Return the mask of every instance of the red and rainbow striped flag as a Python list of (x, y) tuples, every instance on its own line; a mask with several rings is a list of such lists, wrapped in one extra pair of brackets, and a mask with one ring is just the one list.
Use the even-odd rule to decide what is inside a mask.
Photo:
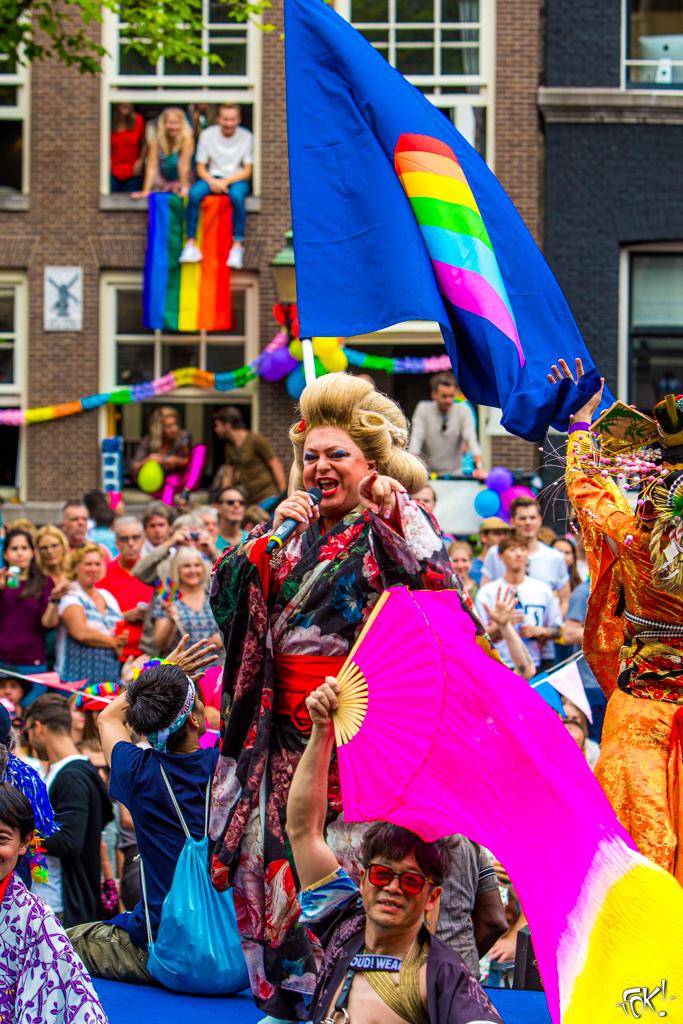
[(149, 198), (147, 247), (146, 251), (143, 296), (143, 313), (145, 326), (152, 329), (193, 332), (199, 330), (215, 331), (228, 330), (231, 326), (230, 271), (226, 263), (232, 242), (232, 208), (228, 196), (208, 196), (201, 202), (197, 241), (203, 255), (202, 262), (193, 264), (180, 264), (178, 260), (184, 243), (185, 204), (179, 196), (166, 193), (153, 193)]

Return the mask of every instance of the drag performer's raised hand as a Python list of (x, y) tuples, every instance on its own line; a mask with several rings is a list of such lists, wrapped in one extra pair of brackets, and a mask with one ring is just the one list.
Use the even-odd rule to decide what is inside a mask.
[(274, 514), (272, 529), (273, 533), (281, 526), (285, 519), (294, 519), (298, 524), (291, 536), (297, 536), (304, 532), (312, 522), (320, 518), (320, 511), (318, 505), (312, 503), (310, 495), (304, 490), (297, 490), (282, 501), (277, 507)]
[[(551, 371), (546, 377), (551, 384), (558, 384), (564, 379), (571, 379), (576, 385), (584, 374), (583, 362), (578, 356), (575, 361), (575, 375), (570, 369), (566, 361), (562, 358), (558, 359), (558, 363), (551, 366)], [(591, 423), (593, 414), (601, 402), (605, 381), (602, 377), (599, 390), (578, 410), (570, 418), (570, 423)]]
[(391, 477), (381, 475), (374, 471), (367, 476), (363, 478), (359, 486), (359, 495), (361, 504), (366, 508), (386, 518), (390, 518), (395, 507), (395, 493), (406, 493), (405, 487)]

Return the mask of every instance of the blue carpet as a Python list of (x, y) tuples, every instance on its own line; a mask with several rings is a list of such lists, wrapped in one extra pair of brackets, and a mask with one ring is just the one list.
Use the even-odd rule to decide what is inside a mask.
[[(138, 1021), (146, 1021), (150, 1024), (192, 1024), (246, 1024), (255, 1024), (263, 1015), (255, 1006), (248, 992), (227, 998), (181, 996), (160, 988), (132, 985), (95, 979), (95, 985), (111, 1024), (131, 1024)], [(551, 1024), (544, 993), (495, 989), (486, 989), (505, 1024)]]

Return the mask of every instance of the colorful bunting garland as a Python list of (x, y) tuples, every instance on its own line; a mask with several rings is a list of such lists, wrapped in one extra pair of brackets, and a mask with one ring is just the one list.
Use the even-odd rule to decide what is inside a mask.
[[(106, 405), (122, 405), (146, 400), (173, 392), (182, 387), (194, 387), (225, 392), (243, 387), (258, 376), (268, 380), (268, 373), (261, 373), (261, 364), (281, 346), (282, 342), (271, 350), (272, 342), (253, 362), (233, 371), (215, 374), (192, 367), (178, 369), (154, 380), (98, 394), (86, 396), (78, 400), (32, 409), (0, 409), (0, 425), (16, 427), (49, 421), (99, 408)], [(365, 371), (379, 371), (389, 373), (428, 374), (450, 369), (451, 365), (447, 354), (431, 357), (379, 357), (340, 346), (350, 365)]]

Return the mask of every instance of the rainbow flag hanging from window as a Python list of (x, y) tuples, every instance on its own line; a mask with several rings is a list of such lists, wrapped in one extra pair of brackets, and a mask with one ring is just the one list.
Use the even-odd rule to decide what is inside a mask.
[(226, 263), (232, 242), (232, 208), (228, 196), (208, 196), (201, 203), (197, 242), (203, 254), (202, 262), (194, 264), (180, 264), (178, 260), (184, 243), (185, 204), (179, 196), (166, 193), (153, 193), (149, 198), (147, 247), (146, 251), (143, 296), (143, 313), (145, 326), (149, 328), (184, 332), (228, 330), (231, 326), (230, 270)]

